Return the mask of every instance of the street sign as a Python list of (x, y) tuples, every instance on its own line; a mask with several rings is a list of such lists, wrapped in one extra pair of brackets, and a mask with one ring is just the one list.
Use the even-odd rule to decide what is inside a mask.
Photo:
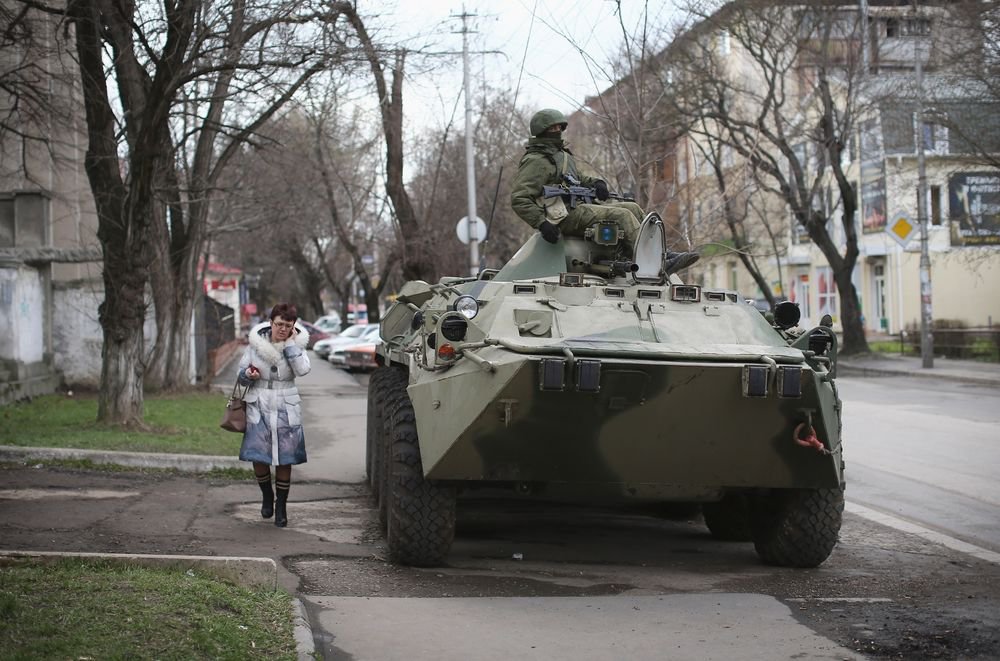
[[(460, 241), (464, 244), (470, 244), (470, 224), (466, 215), (458, 221), (456, 228), (456, 233)], [(482, 219), (477, 217), (473, 225), (476, 240), (481, 243), (486, 237), (486, 224)]]
[(918, 229), (916, 224), (911, 221), (906, 214), (898, 211), (890, 215), (886, 224), (886, 231), (901, 247), (905, 249), (908, 243)]

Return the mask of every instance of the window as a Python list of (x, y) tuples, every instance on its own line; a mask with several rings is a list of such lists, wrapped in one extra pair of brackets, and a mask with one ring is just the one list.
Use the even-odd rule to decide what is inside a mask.
[(738, 291), (738, 273), (737, 262), (733, 261), (728, 262), (729, 272), (729, 287), (731, 290)]
[(921, 127), (923, 146), (925, 151), (941, 154), (948, 154), (948, 127), (924, 121)]
[(14, 199), (9, 199), (0, 198), (0, 247), (14, 247), (15, 233)]
[(835, 318), (837, 311), (837, 297), (836, 286), (833, 278), (832, 269), (829, 267), (816, 267), (818, 296), (817, 294), (818, 313), (820, 316), (828, 314)]
[(811, 318), (810, 297), (810, 286), (808, 274), (799, 274), (794, 278), (789, 300), (794, 303), (798, 304), (802, 318), (807, 320)]
[(730, 54), (731, 50), (730, 33), (726, 30), (721, 30), (718, 36), (718, 51), (721, 56), (726, 56)]
[(683, 154), (679, 154), (677, 161), (677, 180), (679, 184), (684, 184), (687, 180), (687, 164), (686, 159)]

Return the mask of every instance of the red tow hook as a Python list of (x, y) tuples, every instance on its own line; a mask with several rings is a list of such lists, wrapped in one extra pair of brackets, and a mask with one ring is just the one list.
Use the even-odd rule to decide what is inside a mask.
[[(804, 422), (799, 424), (795, 429), (793, 433), (793, 440), (800, 446), (813, 449), (823, 454), (831, 454), (817, 437), (813, 427)], [(804, 427), (807, 429), (807, 434), (803, 438), (800, 434)]]

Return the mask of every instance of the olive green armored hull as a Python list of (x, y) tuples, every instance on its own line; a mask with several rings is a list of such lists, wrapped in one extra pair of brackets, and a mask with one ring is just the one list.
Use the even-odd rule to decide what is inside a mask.
[[(685, 285), (675, 277), (666, 282), (638, 282), (634, 279), (565, 275), (569, 248), (533, 240), (500, 272), (475, 280), (409, 283), (383, 323), (383, 361), (407, 369), (424, 476), (429, 480), (537, 485), (577, 485), (634, 498), (716, 500), (724, 490), (747, 488), (838, 488), (842, 486), (839, 403), (834, 383), (835, 335), (819, 328), (831, 344), (822, 356), (808, 349), (810, 332), (795, 336), (777, 330), (736, 292)], [(456, 308), (474, 302), (479, 311), (468, 321)], [(814, 429), (814, 443), (798, 441)]]
[[(773, 392), (762, 398), (743, 397), (743, 363), (600, 359), (599, 392), (578, 392), (571, 378), (564, 390), (540, 390), (541, 360), (514, 355), (495, 357), (497, 372), (477, 370), (419, 379), (408, 388), (415, 409), (430, 412), (417, 418), (424, 470), (427, 478), (453, 480), (619, 484), (635, 497), (663, 497), (662, 486), (685, 487), (692, 496), (714, 487), (839, 487), (839, 458), (797, 444), (793, 437), (796, 426), (810, 416), (824, 438), (838, 434), (835, 412), (824, 410), (822, 391), (830, 386), (819, 381), (811, 371), (805, 368), (801, 397), (782, 399)], [(577, 371), (564, 364), (567, 375)]]

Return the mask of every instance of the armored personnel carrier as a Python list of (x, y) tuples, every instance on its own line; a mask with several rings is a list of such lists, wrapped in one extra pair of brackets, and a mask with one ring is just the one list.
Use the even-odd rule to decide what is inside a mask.
[(614, 223), (601, 223), (581, 238), (564, 237), (552, 245), (535, 235), (500, 270), (485, 270), (477, 277), (407, 282), (382, 322), (378, 363), (368, 389), (367, 470), (394, 562), (427, 567), (445, 563), (455, 533), (456, 497), (474, 487), (505, 488), (523, 496), (611, 503), (630, 501), (701, 504), (708, 530), (717, 538), (751, 540), (764, 563), (811, 568), (825, 561), (837, 543), (844, 503), (840, 402), (835, 383), (837, 340), (828, 318), (811, 331), (798, 328), (798, 307), (786, 302), (767, 318), (735, 292), (687, 284), (664, 271), (665, 237), (661, 218), (648, 215), (629, 259), (623, 258), (623, 233)]

